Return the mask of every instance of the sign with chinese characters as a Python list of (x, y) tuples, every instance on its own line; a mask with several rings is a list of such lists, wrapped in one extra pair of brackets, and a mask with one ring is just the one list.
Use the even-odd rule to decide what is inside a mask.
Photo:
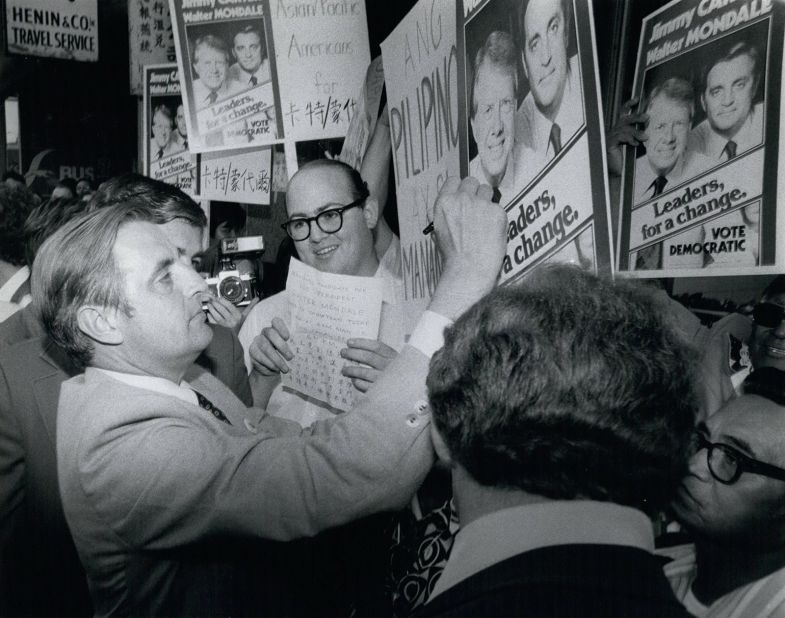
[(6, 18), (7, 48), (9, 53), (71, 60), (96, 62), (98, 58), (98, 35), (97, 0), (74, 0), (54, 2), (50, 0), (5, 0)]
[(184, 119), (184, 113), (176, 64), (145, 66), (144, 117), (144, 167), (146, 175), (178, 187), (190, 195), (195, 195), (196, 186), (197, 156), (190, 153), (188, 147), (188, 135)]
[(206, 199), (264, 205), (270, 205), (272, 154), (272, 147), (248, 150), (226, 151), (219, 153), (204, 153), (200, 155), (199, 174), (199, 194), (202, 199)]
[(130, 92), (134, 95), (143, 95), (143, 74), (145, 65), (157, 65), (167, 63), (174, 63), (176, 59), (173, 36), (168, 4), (167, 0), (128, 0), (129, 44), (130, 66)]

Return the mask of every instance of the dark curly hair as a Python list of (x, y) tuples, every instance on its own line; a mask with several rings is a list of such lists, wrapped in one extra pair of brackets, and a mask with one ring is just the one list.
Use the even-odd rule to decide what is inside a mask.
[(445, 332), (445, 347), (433, 356), (427, 383), (435, 425), (457, 462), (481, 485), (520, 489), (554, 499), (589, 499), (615, 502), (653, 513), (667, 505), (687, 468), (687, 455), (697, 402), (693, 390), (694, 353), (663, 320), (664, 309), (650, 291), (630, 282), (613, 282), (565, 265), (545, 266), (520, 287), (498, 288), (479, 302)]
[(15, 266), (23, 266), (25, 262), (25, 247), (23, 233), (24, 224), (27, 218), (37, 205), (35, 195), (26, 187), (13, 188), (3, 184), (0, 187), (0, 259)]

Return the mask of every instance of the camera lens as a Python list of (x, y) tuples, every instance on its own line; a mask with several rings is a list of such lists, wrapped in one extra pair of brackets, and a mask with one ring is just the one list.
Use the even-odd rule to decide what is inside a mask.
[(243, 299), (245, 292), (242, 284), (239, 278), (233, 276), (224, 278), (219, 285), (218, 294), (230, 302), (235, 303)]

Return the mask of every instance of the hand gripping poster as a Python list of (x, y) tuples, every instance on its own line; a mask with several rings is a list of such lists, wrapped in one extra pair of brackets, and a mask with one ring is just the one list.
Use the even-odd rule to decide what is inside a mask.
[(192, 152), (208, 152), (286, 143), (288, 152), (295, 153), (295, 143), (344, 137), (348, 127), (370, 58), (364, 0), (323, 0), (308, 3), (298, 0), (170, 0), (177, 54), (185, 97)]
[(433, 207), (440, 188), (449, 176), (457, 176), (459, 171), (460, 94), (458, 88), (458, 55), (456, 45), (456, 20), (455, 3), (451, 0), (420, 0), (381, 45), (386, 85), (399, 220), (406, 329), (410, 333), (421, 312), (425, 309), (438, 281), (442, 266), (433, 238), (422, 232), (433, 219)]
[(192, 155), (189, 151), (189, 143), (177, 65), (173, 63), (161, 65), (147, 65), (144, 70), (144, 169), (147, 176), (176, 186), (191, 196), (196, 195), (197, 185), (197, 155)]
[(777, 197), (783, 174), (778, 174), (778, 153), (781, 142), (780, 100), (785, 4), (771, 0), (679, 0), (668, 4), (643, 20), (632, 95), (640, 100), (638, 111), (646, 114), (646, 140), (636, 151), (628, 149), (625, 162), (619, 238), (619, 269), (635, 276), (685, 276), (726, 274), (748, 274), (781, 271), (785, 259), (781, 250), (783, 240), (781, 216), (777, 216)]
[(613, 254), (610, 238), (610, 216), (604, 150), (604, 127), (599, 97), (599, 85), (591, 3), (577, 0), (464, 0), (458, 7), (458, 44), (461, 61), (460, 90), (466, 103), (466, 121), (461, 128), (461, 175), (472, 175), (493, 188), (493, 197), (508, 213), (507, 249), (499, 283), (512, 283), (543, 262), (554, 261), (572, 263), (595, 272), (612, 272)]

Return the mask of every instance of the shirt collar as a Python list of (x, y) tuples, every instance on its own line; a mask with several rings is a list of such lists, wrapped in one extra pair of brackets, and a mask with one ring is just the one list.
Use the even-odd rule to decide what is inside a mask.
[(191, 404), (198, 406), (198, 401), (195, 393), (190, 387), (187, 381), (182, 380), (179, 385), (167, 379), (154, 376), (140, 375), (114, 371), (96, 367), (88, 367), (85, 373), (96, 371), (101, 372), (108, 376), (131, 386), (155, 392), (161, 394), (174, 397)]
[(636, 509), (607, 502), (575, 500), (571, 501), (552, 501), (503, 509), (481, 517), (462, 527), (457, 535), (447, 564), (431, 595), (432, 598), (469, 577), (495, 564), (522, 553), (543, 547), (572, 544), (596, 544), (626, 546), (654, 552), (654, 540), (651, 522), (644, 513)]
[(558, 124), (561, 132), (562, 144), (574, 134), (583, 122), (583, 105), (580, 74), (576, 55), (568, 61), (566, 82), (561, 104), (554, 120), (552, 121), (542, 113), (536, 104), (532, 101), (535, 137), (535, 143), (540, 145), (538, 149), (545, 150), (547, 160), (555, 155), (550, 140), (551, 127), (554, 123)]

